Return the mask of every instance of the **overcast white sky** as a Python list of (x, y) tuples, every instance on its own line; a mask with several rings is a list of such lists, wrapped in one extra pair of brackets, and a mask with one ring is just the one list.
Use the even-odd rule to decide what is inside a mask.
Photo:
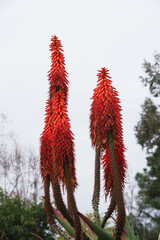
[[(126, 156), (129, 172), (132, 179), (137, 171), (141, 171), (145, 164), (145, 154), (136, 143), (133, 128), (139, 119), (141, 110), (140, 106), (149, 92), (142, 85), (138, 77), (143, 73), (141, 67), (144, 58), (152, 62), (154, 50), (160, 51), (160, 0), (111, 0), (83, 0), (79, 1), (73, 0), (44, 0), (0, 0), (0, 112), (6, 113), (12, 122), (12, 126), (18, 136), (20, 144), (31, 144), (38, 152), (39, 148), (39, 137), (43, 129), (44, 123), (44, 114), (45, 102), (47, 98), (48, 87), (47, 72), (50, 68), (50, 54), (49, 49), (50, 39), (52, 35), (56, 34), (61, 41), (63, 46), (66, 63), (66, 69), (69, 74), (69, 116), (71, 120), (72, 130), (75, 133), (77, 177), (80, 186), (76, 192), (79, 209), (84, 212), (91, 210), (91, 203), (93, 184), (94, 160), (94, 155), (89, 137), (89, 112), (93, 88), (95, 88), (97, 79), (97, 71), (102, 67), (106, 67), (110, 69), (110, 74), (113, 81), (113, 85), (118, 89), (123, 111), (124, 141), (127, 149)], [(106, 211), (105, 206), (103, 203), (100, 211)]]

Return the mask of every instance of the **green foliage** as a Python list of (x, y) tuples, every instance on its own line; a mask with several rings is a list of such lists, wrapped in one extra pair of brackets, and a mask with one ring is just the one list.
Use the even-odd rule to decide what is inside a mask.
[[(139, 188), (138, 198), (139, 214), (135, 222), (142, 223), (145, 218), (146, 220), (146, 226), (142, 226), (142, 224), (136, 225), (136, 229), (142, 233), (146, 234), (145, 238), (146, 240), (150, 239), (154, 239), (153, 236), (158, 236), (158, 232), (160, 228), (160, 190), (159, 186), (160, 180), (160, 106), (155, 104), (150, 98), (146, 98), (144, 103), (142, 106), (142, 111), (141, 115), (140, 120), (135, 127), (135, 133), (137, 140), (138, 144), (140, 144), (142, 148), (146, 150), (147, 156), (146, 158), (147, 162), (147, 168), (144, 168), (142, 173), (137, 173), (135, 178), (136, 178)], [(141, 78), (145, 86), (148, 86), (151, 93), (154, 97), (160, 96), (160, 54), (155, 54), (155, 62), (156, 63), (152, 64), (146, 61), (143, 64), (144, 71), (146, 76)]]
[(137, 173), (136, 178), (137, 181), (140, 189), (139, 194), (146, 207), (151, 207), (160, 210), (160, 190), (159, 186), (160, 178), (160, 126), (160, 113), (158, 110), (158, 106), (154, 105), (155, 104), (151, 101), (152, 100), (147, 98), (142, 106), (142, 110), (141, 119), (138, 123), (135, 129), (136, 133), (136, 137), (140, 145), (147, 150), (147, 157), (146, 159), (148, 168), (143, 170), (143, 173)]
[(35, 237), (30, 234), (30, 232), (34, 233), (41, 237), (42, 239), (49, 240), (54, 239), (51, 236), (47, 223), (46, 217), (44, 209), (43, 202), (37, 203), (35, 201), (33, 202), (26, 200), (21, 199), (19, 195), (13, 196), (6, 193), (5, 194), (1, 188), (0, 191), (0, 235), (1, 237), (3, 232), (5, 233), (4, 240), (27, 240), (37, 239)]
[(133, 225), (135, 235), (138, 240), (154, 240), (158, 239), (158, 232), (157, 225), (155, 224), (153, 224), (153, 220), (151, 220), (147, 222), (148, 219), (151, 219), (148, 217), (145, 218), (145, 216), (140, 214), (140, 212), (139, 211), (138, 216), (134, 215), (130, 216), (129, 218), (132, 223), (132, 227)]
[(112, 237), (109, 233), (93, 222), (85, 216), (83, 214), (79, 213), (79, 214), (81, 218), (90, 228), (93, 232), (93, 233), (97, 235), (98, 238), (102, 239), (111, 240), (112, 238)]
[(145, 60), (144, 59), (144, 63), (142, 65), (143, 70), (144, 69), (145, 74), (144, 78), (143, 76), (140, 77), (144, 85), (144, 86), (148, 86), (151, 93), (154, 97), (156, 97), (160, 96), (160, 54), (156, 53), (155, 55), (154, 53), (154, 64), (152, 64), (149, 62)]
[[(107, 221), (104, 228), (108, 233), (112, 234), (114, 227), (112, 226), (108, 226), (111, 224), (109, 223), (111, 222)], [(85, 215), (87, 216), (86, 217), (92, 221), (94, 222), (94, 217), (93, 213), (89, 213)], [(100, 216), (100, 222), (102, 222), (104, 217), (101, 213)]]
[[(114, 227), (113, 226), (109, 226), (110, 222), (107, 222), (105, 225), (104, 230), (105, 230), (112, 235)], [(90, 233), (87, 227), (86, 228), (86, 224), (82, 221), (82, 227), (83, 231), (89, 235), (90, 235)], [(93, 222), (94, 222), (94, 215), (92, 213), (88, 213), (87, 215), (86, 213), (86, 217)], [(57, 240), (63, 240), (66, 238), (59, 236), (58, 235)], [(102, 222), (103, 218), (102, 214), (101, 216), (100, 214), (100, 222)], [(62, 223), (59, 217), (60, 222), (59, 220), (59, 222)], [(67, 229), (66, 227), (65, 229)], [(57, 219), (57, 216), (56, 217)]]
[(159, 136), (160, 132), (160, 113), (158, 110), (158, 106), (155, 105), (151, 99), (147, 98), (146, 99), (143, 105), (142, 106), (142, 111), (140, 120), (136, 126), (135, 129), (136, 136), (138, 143), (143, 147), (141, 148), (146, 148), (147, 152), (148, 153), (152, 153), (153, 148), (160, 144), (160, 140)]
[(131, 240), (136, 240), (136, 238), (130, 226), (128, 219), (128, 217), (126, 217), (126, 229), (128, 234), (124, 234), (127, 235), (126, 238), (126, 240), (128, 239)]

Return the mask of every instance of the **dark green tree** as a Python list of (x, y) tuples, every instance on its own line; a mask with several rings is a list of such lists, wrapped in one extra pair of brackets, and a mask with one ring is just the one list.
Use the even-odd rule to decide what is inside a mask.
[(50, 233), (49, 228), (47, 225), (46, 214), (45, 214), (43, 201), (42, 200), (39, 204), (35, 201), (31, 201), (22, 199), (19, 195), (10, 195), (6, 193), (4, 194), (3, 190), (0, 187), (0, 238), (6, 240), (27, 240), (25, 239), (30, 240), (37, 239), (36, 234), (41, 239), (49, 240), (53, 239), (53, 233), (51, 238), (51, 231)]
[(140, 76), (140, 78), (144, 86), (148, 86), (151, 94), (155, 97), (159, 97), (160, 95), (160, 55), (159, 53), (155, 53), (154, 56), (154, 63), (152, 64), (149, 62), (145, 60), (144, 61), (142, 65), (143, 71), (144, 69), (145, 76)]
[[(160, 230), (160, 105), (158, 105), (151, 100), (151, 98), (146, 98), (142, 107), (142, 112), (140, 118), (140, 120), (135, 127), (135, 134), (138, 144), (141, 144), (142, 149), (146, 150), (146, 155), (147, 167), (143, 169), (143, 173), (137, 173), (135, 177), (139, 187), (138, 198), (139, 215), (138, 216), (139, 221), (136, 221), (142, 223), (142, 218), (146, 218), (146, 226), (137, 226), (137, 230), (144, 230), (141, 232), (145, 232), (145, 240), (153, 239), (154, 234), (158, 239), (158, 233)], [(159, 99), (160, 95), (160, 54), (156, 53), (154, 56), (154, 63), (152, 64), (145, 60), (142, 66), (144, 70), (145, 76), (140, 77), (143, 84), (148, 87), (153, 98)]]

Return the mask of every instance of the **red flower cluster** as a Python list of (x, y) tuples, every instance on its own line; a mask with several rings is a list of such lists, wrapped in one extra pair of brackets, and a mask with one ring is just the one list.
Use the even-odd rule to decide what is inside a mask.
[(68, 85), (67, 74), (65, 70), (65, 65), (62, 47), (60, 40), (56, 36), (52, 36), (50, 47), (51, 53), (51, 68), (48, 74), (49, 82), (50, 86), (49, 91), (49, 98), (46, 104), (46, 109), (45, 126), (41, 136), (41, 157), (40, 161), (41, 167), (41, 173), (44, 178), (48, 173), (51, 179), (53, 175), (53, 169), (54, 167), (56, 172), (59, 180), (65, 185), (64, 168), (64, 163), (67, 163), (71, 179), (72, 188), (74, 189), (76, 185), (75, 166), (74, 150), (73, 135), (70, 129), (70, 125), (67, 110)]
[(65, 99), (64, 95), (59, 92), (58, 91), (53, 99), (54, 104), (53, 107), (53, 124), (52, 141), (54, 152), (54, 156), (57, 175), (60, 179), (61, 178), (63, 183), (65, 183), (64, 172), (64, 163), (66, 162), (68, 166), (69, 172), (71, 179), (72, 189), (73, 187), (73, 190), (76, 185), (75, 167), (74, 148), (73, 139), (73, 135), (70, 129), (70, 125), (66, 107), (65, 103)]
[(67, 104), (68, 92), (68, 83), (67, 76), (68, 74), (65, 69), (65, 64), (62, 46), (61, 43), (61, 41), (54, 35), (51, 39), (50, 49), (51, 53), (51, 68), (48, 73), (48, 77), (50, 86), (50, 96), (52, 96), (58, 91), (62, 92), (64, 94)]
[(101, 152), (104, 153), (102, 160), (104, 171), (105, 187), (106, 195), (112, 190), (113, 186), (113, 175), (111, 165), (109, 150), (108, 139), (110, 134), (112, 134), (113, 141), (115, 154), (119, 177), (121, 183), (121, 187), (123, 188), (125, 176), (126, 168), (126, 164), (124, 155), (125, 148), (123, 142), (122, 123), (121, 125), (122, 120), (121, 113), (120, 114), (121, 108), (119, 104), (118, 94), (114, 87), (112, 87), (112, 83), (111, 78), (109, 75), (109, 70), (103, 67), (98, 73), (98, 82), (97, 86), (94, 90), (93, 97), (92, 96), (93, 101), (91, 106), (90, 125), (90, 134), (93, 146), (100, 146)]

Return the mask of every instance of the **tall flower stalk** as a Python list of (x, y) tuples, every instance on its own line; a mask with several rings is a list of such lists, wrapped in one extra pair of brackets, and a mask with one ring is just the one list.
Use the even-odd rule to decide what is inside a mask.
[[(60, 40), (55, 36), (52, 37), (50, 46), (51, 54), (51, 68), (48, 73), (49, 85), (49, 98), (46, 104), (46, 111), (45, 126), (43, 132), (41, 136), (41, 157), (40, 161), (41, 165), (41, 173), (44, 178), (44, 183), (49, 178), (52, 184), (55, 201), (58, 208), (70, 223), (74, 225), (75, 229), (75, 239), (81, 239), (81, 225), (79, 217), (78, 212), (73, 193), (77, 185), (77, 181), (75, 171), (75, 161), (74, 150), (73, 135), (70, 129), (70, 126), (67, 109), (68, 87), (67, 73), (65, 69), (65, 65), (62, 47)], [(73, 218), (73, 222), (63, 201), (60, 188), (60, 183), (67, 190), (71, 208), (71, 213)], [(48, 198), (48, 194), (44, 197)], [(51, 219), (50, 212), (49, 219)], [(49, 212), (47, 210), (47, 215)]]
[[(102, 159), (102, 163), (104, 171), (105, 187), (104, 185), (106, 197), (109, 193), (112, 199), (112, 204), (110, 205), (109, 212), (107, 212), (109, 217), (116, 206), (118, 211), (117, 217), (116, 240), (120, 239), (124, 229), (125, 221), (125, 212), (123, 196), (123, 191), (125, 176), (126, 168), (126, 164), (124, 156), (124, 152), (125, 148), (123, 142), (122, 124), (121, 123), (122, 118), (120, 113), (121, 109), (118, 97), (118, 93), (112, 85), (111, 79), (109, 75), (109, 71), (105, 68), (102, 68), (98, 73), (98, 82), (97, 86), (94, 90), (92, 100), (90, 119), (90, 134), (92, 143), (96, 150), (96, 152), (98, 147), (103, 155)], [(99, 206), (98, 205), (99, 199), (99, 188), (97, 192), (97, 198), (95, 195), (95, 189), (93, 195), (94, 203), (93, 205), (95, 217), (95, 221), (97, 222), (97, 214), (95, 210), (95, 205)], [(95, 175), (95, 188), (96, 188), (97, 181)], [(96, 161), (101, 161), (98, 159), (96, 158)]]

